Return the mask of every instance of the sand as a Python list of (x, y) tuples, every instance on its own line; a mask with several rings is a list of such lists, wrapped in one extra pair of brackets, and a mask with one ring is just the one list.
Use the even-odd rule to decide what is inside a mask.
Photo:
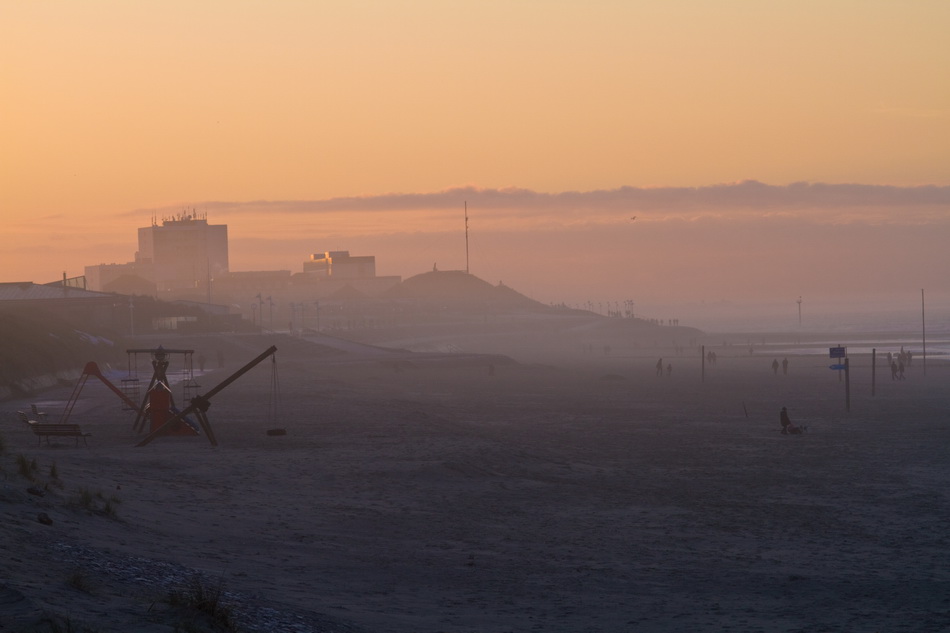
[[(90, 382), (71, 419), (93, 434), (87, 447), (64, 438), (41, 446), (13, 413), (34, 403), (58, 413), (72, 388), (66, 386), (27, 400), (2, 403), (4, 445), (0, 532), (5, 553), (0, 584), (0, 631), (48, 630), (44, 617), (79, 630), (164, 632), (211, 629), (209, 624), (169, 604), (168, 595), (199, 579), (205, 588), (223, 587), (222, 603), (241, 631), (463, 632), (546, 631), (950, 631), (950, 475), (949, 364), (932, 359), (925, 376), (918, 360), (901, 383), (881, 373), (872, 398), (868, 357), (852, 359), (851, 410), (846, 412), (845, 387), (824, 354), (791, 354), (789, 374), (772, 374), (769, 349), (750, 356), (743, 346), (721, 348), (717, 364), (702, 371), (698, 353), (686, 351), (565, 346), (576, 354), (514, 358), (388, 352), (339, 343), (334, 354), (316, 355), (284, 338), (278, 340), (279, 412), (271, 411), (272, 366), (265, 362), (214, 398), (208, 414), (220, 444), (215, 448), (203, 437), (164, 437), (142, 448), (116, 396)], [(199, 378), (209, 388), (267, 346), (263, 338)], [(809, 431), (801, 436), (781, 436), (777, 416), (782, 405)], [(33, 483), (17, 473), (18, 454), (38, 463)], [(653, 368), (660, 353), (673, 365), (672, 375), (657, 377)], [(269, 428), (285, 428), (285, 436), (267, 436)]]

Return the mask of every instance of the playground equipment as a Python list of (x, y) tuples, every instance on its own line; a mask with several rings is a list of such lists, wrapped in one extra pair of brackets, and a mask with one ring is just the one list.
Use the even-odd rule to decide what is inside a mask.
[(210, 399), (228, 386), (266, 358), (276, 353), (276, 346), (271, 346), (267, 350), (238, 370), (222, 382), (203, 395), (199, 394), (192, 398), (189, 406), (173, 415), (162, 424), (153, 430), (140, 442), (136, 446), (140, 447), (146, 445), (156, 438), (174, 431), (182, 420), (186, 420), (188, 415), (194, 414), (200, 426), (207, 436), (212, 445), (217, 446), (217, 442), (207, 416), (207, 411), (210, 406)]
[[(193, 350), (173, 350), (160, 347), (153, 349), (142, 349), (128, 350), (131, 369), (133, 357), (141, 353), (148, 353), (152, 359), (153, 372), (147, 390), (139, 405), (129, 396), (138, 394), (137, 378), (131, 377), (123, 380), (123, 389), (118, 388), (104, 376), (95, 361), (87, 363), (66, 405), (60, 424), (66, 423), (83, 388), (90, 376), (95, 376), (123, 401), (123, 409), (137, 412), (133, 427), (136, 432), (142, 432), (147, 421), (149, 425), (149, 434), (136, 446), (144, 446), (156, 438), (165, 435), (196, 435), (203, 431), (212, 445), (217, 446), (217, 442), (207, 416), (211, 398), (266, 358), (275, 354), (277, 346), (272, 346), (204, 395), (197, 392), (200, 385), (195, 381), (190, 361)], [(167, 376), (170, 354), (181, 354), (185, 356), (187, 376), (184, 387), (185, 398), (191, 403), (182, 411), (176, 407)], [(276, 364), (272, 379), (276, 381)], [(190, 414), (195, 416), (197, 423), (191, 419)]]

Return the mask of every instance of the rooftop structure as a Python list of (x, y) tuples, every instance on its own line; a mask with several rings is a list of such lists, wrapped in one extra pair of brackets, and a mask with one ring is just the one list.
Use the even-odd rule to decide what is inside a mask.
[(338, 279), (351, 278), (357, 279), (364, 278), (372, 278), (376, 276), (375, 265), (375, 256), (351, 256), (348, 251), (327, 251), (329, 252), (311, 254), (310, 260), (303, 262), (303, 273), (321, 277)]

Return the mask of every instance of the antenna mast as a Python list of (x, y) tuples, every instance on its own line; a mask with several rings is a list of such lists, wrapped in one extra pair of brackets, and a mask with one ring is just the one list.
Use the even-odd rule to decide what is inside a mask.
[(466, 274), (469, 274), (469, 248), (468, 227), (467, 200), (464, 203), (465, 233), (466, 257)]

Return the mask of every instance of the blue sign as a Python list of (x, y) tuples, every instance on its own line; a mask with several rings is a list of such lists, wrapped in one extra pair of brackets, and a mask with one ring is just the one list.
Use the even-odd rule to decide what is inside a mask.
[(830, 358), (842, 358), (846, 357), (846, 347), (830, 347), (829, 352)]
[(842, 364), (834, 364), (829, 366), (830, 369), (835, 370), (844, 370), (846, 369), (846, 365)]

